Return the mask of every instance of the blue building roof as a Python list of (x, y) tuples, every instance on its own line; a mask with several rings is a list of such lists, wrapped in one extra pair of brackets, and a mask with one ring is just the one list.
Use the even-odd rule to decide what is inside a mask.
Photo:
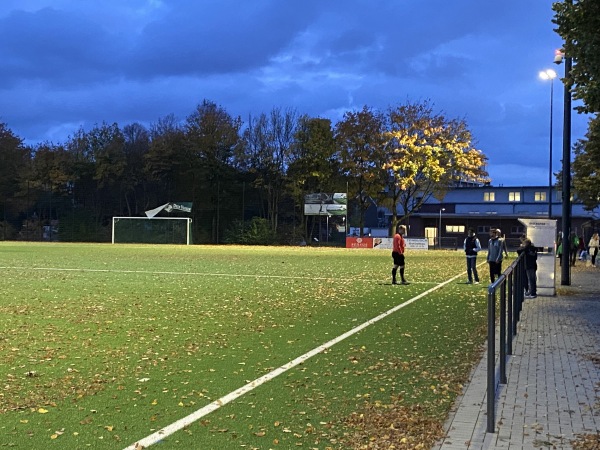
[[(548, 217), (548, 186), (528, 186), (524, 187), (504, 186), (470, 186), (468, 187), (459, 187), (449, 190), (442, 200), (431, 197), (426, 202), (415, 214), (424, 217), (438, 215), (442, 207), (444, 215), (478, 217)], [(589, 219), (596, 219), (600, 218), (597, 210), (587, 211), (581, 203), (575, 197), (571, 204), (571, 214), (572, 218)], [(562, 218), (562, 190), (552, 187), (552, 218)], [(398, 215), (403, 215), (403, 208), (398, 206)], [(391, 215), (391, 211), (385, 211), (386, 215)]]

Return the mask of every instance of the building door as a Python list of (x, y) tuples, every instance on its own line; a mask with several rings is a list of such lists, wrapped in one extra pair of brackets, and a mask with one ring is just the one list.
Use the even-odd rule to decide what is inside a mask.
[(425, 237), (427, 238), (429, 247), (434, 248), (437, 244), (436, 240), (438, 231), (436, 227), (425, 227)]

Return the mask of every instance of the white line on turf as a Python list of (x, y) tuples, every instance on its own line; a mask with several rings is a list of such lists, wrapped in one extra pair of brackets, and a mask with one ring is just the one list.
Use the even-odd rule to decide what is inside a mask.
[[(314, 280), (339, 280), (339, 278), (327, 277), (294, 276), (284, 275), (272, 275), (250, 274), (228, 273), (189, 272), (165, 271), (124, 270), (114, 269), (96, 269), (74, 268), (38, 267), (0, 266), (1, 270), (27, 270), (42, 271), (59, 272), (63, 271), (68, 272), (108, 273), (129, 274), (169, 275), (213, 276), (218, 277), (245, 278), (272, 278), (283, 279)], [(366, 279), (352, 278), (352, 281), (362, 281), (373, 282), (373, 279)], [(413, 282), (413, 284), (433, 284), (436, 282)]]
[(337, 337), (321, 345), (272, 371), (250, 382), (236, 390), (201, 408), (189, 415), (169, 425), (150, 435), (127, 447), (123, 450), (135, 450), (139, 448), (146, 448), (156, 443), (199, 420), (203, 417), (280, 375), (338, 343), (405, 307), (450, 283), (460, 277), (464, 276), (464, 272), (441, 283), (373, 318)]

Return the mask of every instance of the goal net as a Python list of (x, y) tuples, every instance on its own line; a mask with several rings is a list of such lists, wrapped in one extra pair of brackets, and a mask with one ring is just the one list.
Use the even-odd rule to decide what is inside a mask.
[(139, 243), (162, 244), (183, 244), (190, 245), (192, 241), (191, 236), (191, 225), (192, 219), (185, 217), (155, 217), (151, 218), (141, 217), (113, 217), (112, 228), (112, 243)]

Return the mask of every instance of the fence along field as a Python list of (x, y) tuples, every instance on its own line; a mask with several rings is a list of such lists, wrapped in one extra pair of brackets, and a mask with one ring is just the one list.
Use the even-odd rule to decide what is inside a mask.
[[(4, 381), (0, 396), (0, 445), (27, 448), (125, 448), (321, 345), (464, 271), (460, 252), (412, 253), (407, 256), (407, 273), (411, 286), (389, 285), (390, 259), (388, 252), (309, 248), (136, 246), (1, 243), (3, 283), (0, 288), (0, 378)], [(385, 427), (383, 438), (404, 440), (406, 445), (432, 440), (436, 427), (417, 429), (424, 424), (440, 424), (480, 350), (485, 324), (485, 288), (463, 285), (461, 277), (344, 340), (155, 444), (157, 448), (288, 448), (301, 445), (307, 448), (338, 448), (365, 440), (381, 431), (381, 427), (356, 419), (387, 412), (396, 427)], [(400, 422), (414, 426), (400, 431)]]

